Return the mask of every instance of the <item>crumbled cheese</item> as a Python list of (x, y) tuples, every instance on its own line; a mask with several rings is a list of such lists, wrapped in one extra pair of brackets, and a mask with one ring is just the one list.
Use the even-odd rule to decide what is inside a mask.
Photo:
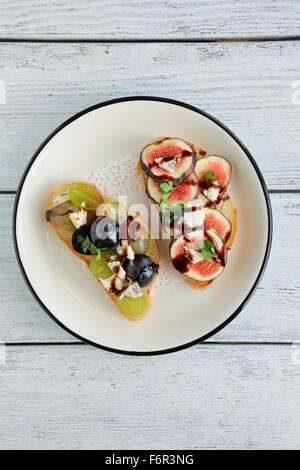
[(67, 192), (63, 192), (53, 200), (53, 207), (55, 207), (63, 203), (68, 201), (69, 199), (69, 193)]
[(133, 260), (134, 258), (134, 253), (132, 248), (128, 241), (129, 240), (121, 240), (118, 246), (117, 245), (117, 250), (116, 250), (119, 255), (122, 256), (125, 254), (129, 260)]
[(112, 276), (106, 279), (103, 279), (99, 278), (105, 289), (109, 291), (112, 288), (113, 284), (116, 290), (121, 290), (123, 286), (123, 281), (119, 277), (114, 274)]
[(137, 298), (138, 297), (142, 296), (143, 294), (141, 291), (139, 284), (136, 282), (134, 282), (128, 286), (122, 293), (119, 298), (122, 299), (125, 297)]
[[(185, 225), (191, 228), (197, 227), (201, 227), (203, 225), (205, 216), (204, 206), (202, 201), (195, 199), (197, 200), (192, 200), (186, 203), (184, 207), (183, 219), (184, 225)], [(190, 209), (195, 208), (194, 212)]]
[(69, 217), (76, 229), (80, 228), (81, 226), (86, 224), (87, 222), (87, 211), (85, 206), (85, 202), (84, 202), (80, 205), (82, 206), (69, 215)]
[(174, 157), (174, 158), (167, 161), (164, 161), (164, 158), (162, 157), (154, 159), (154, 160), (160, 168), (161, 168), (171, 173), (172, 173), (175, 171), (175, 167), (177, 162), (177, 157)]
[(125, 279), (126, 273), (123, 268), (120, 262), (118, 261), (112, 261), (107, 263), (108, 267), (121, 279)]
[(203, 256), (202, 256), (201, 252), (188, 247), (184, 246), (185, 254), (186, 258), (193, 264), (199, 263), (200, 262), (204, 260)]
[(204, 195), (211, 201), (216, 201), (218, 199), (219, 193), (219, 188), (215, 186), (212, 186), (206, 190), (203, 191)]

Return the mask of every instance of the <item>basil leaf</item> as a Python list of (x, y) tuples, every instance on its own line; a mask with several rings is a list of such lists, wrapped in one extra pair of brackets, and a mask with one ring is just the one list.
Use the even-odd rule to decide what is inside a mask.
[(162, 182), (159, 187), (159, 191), (164, 194), (169, 194), (173, 189), (173, 183), (171, 182)]
[(82, 234), (81, 236), (80, 234), (77, 238), (78, 243), (81, 243), (81, 246), (84, 253), (87, 253), (88, 250), (92, 255), (97, 255), (97, 259), (98, 261), (101, 257), (101, 249), (96, 247), (93, 243), (91, 243), (88, 236), (83, 240)]
[(163, 208), (163, 206), (167, 206), (168, 207), (167, 201), (170, 194), (168, 193), (167, 193), (163, 195), (160, 200), (160, 204)]
[(205, 178), (210, 179), (214, 181), (217, 181), (217, 178), (214, 177), (214, 172), (210, 170), (206, 171), (202, 176), (202, 178)]
[(217, 258), (217, 256), (215, 252), (214, 244), (210, 241), (208, 240), (204, 240), (202, 246), (200, 246), (201, 241), (200, 243), (199, 241), (199, 245), (201, 249), (201, 253), (204, 259)]

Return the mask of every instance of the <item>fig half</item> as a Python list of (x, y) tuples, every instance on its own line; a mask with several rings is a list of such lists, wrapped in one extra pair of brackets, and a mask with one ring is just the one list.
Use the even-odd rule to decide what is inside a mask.
[[(208, 189), (214, 187), (219, 187), (220, 197), (226, 188), (230, 181), (231, 175), (231, 165), (228, 160), (221, 156), (213, 155), (208, 156), (197, 160), (195, 168), (195, 172), (197, 176), (200, 188), (201, 193), (203, 193), (210, 199), (211, 199), (207, 194)], [(211, 176), (208, 178), (203, 176), (209, 172)], [(214, 200), (221, 199), (220, 198), (212, 199)], [(213, 180), (214, 177), (217, 181)]]
[[(181, 183), (175, 187), (174, 191), (171, 192), (168, 198), (168, 205), (171, 205), (181, 203), (185, 203), (190, 200), (196, 199), (200, 191), (196, 175), (194, 172), (188, 178)], [(155, 182), (152, 178), (148, 177), (146, 185), (146, 192), (149, 198), (159, 204), (163, 193), (159, 191), (160, 183)]]
[[(181, 273), (196, 281), (205, 282), (213, 280), (223, 272), (227, 261), (227, 251), (225, 243), (221, 236), (213, 229), (209, 227), (202, 227), (204, 228), (197, 229), (185, 234), (178, 238), (173, 240), (170, 244), (170, 257), (174, 267)], [(213, 244), (215, 256), (208, 259), (204, 259), (201, 247), (203, 245), (205, 240), (207, 240)], [(192, 258), (194, 262), (190, 262)]]
[(218, 232), (225, 242), (228, 240), (231, 234), (231, 224), (229, 220), (219, 211), (218, 210), (206, 207), (205, 210), (205, 214), (204, 225), (210, 227)]
[(188, 143), (181, 139), (175, 138), (165, 138), (148, 145), (141, 151), (140, 158), (140, 164), (145, 173), (156, 182), (160, 183), (164, 181), (172, 181), (174, 185), (178, 185), (192, 173), (196, 164), (196, 152)]

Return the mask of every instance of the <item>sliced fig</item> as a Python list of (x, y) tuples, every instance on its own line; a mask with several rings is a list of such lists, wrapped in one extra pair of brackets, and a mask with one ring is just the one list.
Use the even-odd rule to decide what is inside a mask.
[[(209, 200), (205, 195), (200, 192), (199, 191), (198, 199), (199, 199), (203, 202), (204, 206), (205, 207), (216, 208), (216, 206), (214, 202)], [(200, 190), (200, 187), (199, 188)]]
[[(227, 251), (225, 243), (221, 236), (213, 229), (209, 227), (202, 227), (204, 228), (197, 229), (185, 234), (178, 238), (173, 240), (170, 244), (170, 257), (174, 266), (179, 272), (196, 281), (204, 282), (212, 280), (219, 276), (223, 271), (225, 267), (227, 259)], [(206, 239), (213, 244), (215, 256), (208, 259), (204, 259), (202, 247)]]
[(178, 185), (192, 173), (196, 164), (196, 152), (188, 143), (181, 139), (175, 138), (166, 138), (150, 144), (141, 151), (140, 158), (140, 163), (142, 168), (149, 177), (160, 183), (164, 181), (172, 181), (174, 185)]
[(205, 209), (205, 213), (204, 226), (208, 226), (217, 231), (222, 238), (223, 238), (226, 243), (231, 234), (231, 224), (229, 220), (219, 211), (218, 210), (206, 207)]
[[(168, 205), (172, 205), (180, 203), (184, 203), (192, 199), (196, 199), (199, 193), (199, 187), (196, 175), (194, 172), (188, 178), (178, 185), (175, 188), (170, 194), (168, 198)], [(160, 183), (155, 182), (152, 178), (148, 177), (146, 187), (146, 193), (151, 199), (159, 204), (161, 199), (163, 195), (159, 190)]]
[(199, 199), (194, 199), (178, 206), (178, 204), (174, 206), (172, 205), (168, 208), (162, 208), (161, 213), (161, 220), (163, 229), (166, 234), (168, 234), (169, 238), (177, 237), (181, 236), (184, 232), (189, 232), (194, 229), (203, 226), (204, 222), (205, 214), (203, 202)]
[(231, 165), (229, 161), (225, 158), (218, 155), (210, 155), (207, 157), (201, 158), (196, 162), (195, 172), (197, 176), (200, 186), (201, 192), (205, 194), (204, 191), (216, 184), (211, 178), (202, 178), (208, 171), (213, 173), (213, 178), (217, 178), (217, 184), (221, 190), (225, 189), (229, 182), (231, 177)]

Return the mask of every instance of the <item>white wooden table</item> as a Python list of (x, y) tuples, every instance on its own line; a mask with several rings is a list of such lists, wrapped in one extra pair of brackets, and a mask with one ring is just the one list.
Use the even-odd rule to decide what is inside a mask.
[[(65, 0), (58, 2), (34, 0), (0, 0), (0, 234), (0, 339), (5, 345), (0, 350), (0, 448), (57, 448), (156, 449), (247, 448), (299, 448), (300, 432), (300, 257), (299, 252), (300, 226), (300, 4), (298, 0), (185, 1)], [(207, 342), (174, 354), (150, 357), (136, 357), (116, 355), (82, 344), (56, 325), (39, 307), (27, 289), (17, 265), (12, 245), (11, 222), (14, 197), (21, 174), (39, 143), (58, 125), (75, 112), (106, 99), (130, 95), (156, 95), (182, 100), (208, 111), (228, 125), (250, 149), (262, 170), (270, 192), (274, 218), (274, 238), (270, 261), (263, 280), (254, 297), (242, 313), (228, 326)]]

